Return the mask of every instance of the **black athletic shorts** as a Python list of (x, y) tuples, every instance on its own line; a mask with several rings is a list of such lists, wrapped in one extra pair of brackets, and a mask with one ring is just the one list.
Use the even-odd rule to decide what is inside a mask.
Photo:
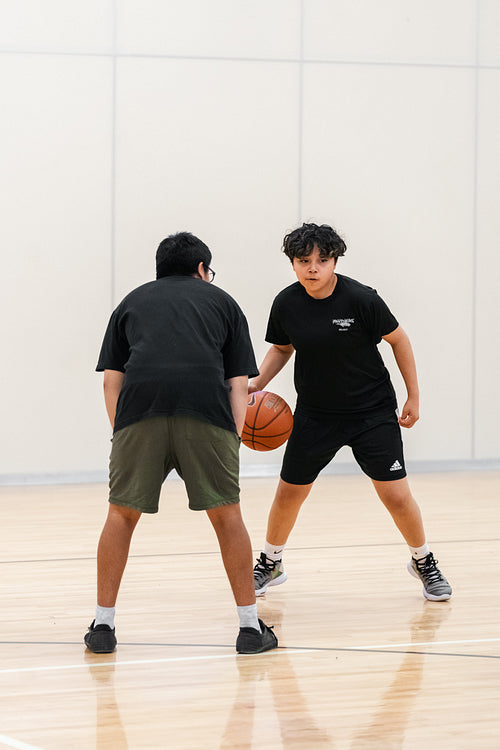
[(335, 415), (314, 416), (301, 410), (297, 410), (294, 415), (293, 429), (285, 450), (281, 473), (282, 480), (291, 484), (303, 485), (312, 483), (343, 446), (350, 446), (355, 459), (364, 473), (375, 481), (389, 481), (404, 478), (406, 474), (401, 433), (396, 412), (392, 410), (368, 417), (339, 417)]

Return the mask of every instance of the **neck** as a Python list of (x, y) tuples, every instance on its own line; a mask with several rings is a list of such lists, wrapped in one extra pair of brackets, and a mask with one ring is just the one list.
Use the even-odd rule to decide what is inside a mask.
[(333, 292), (337, 284), (337, 276), (334, 272), (332, 279), (326, 288), (313, 295), (313, 294), (309, 295), (316, 299), (325, 299), (330, 296)]

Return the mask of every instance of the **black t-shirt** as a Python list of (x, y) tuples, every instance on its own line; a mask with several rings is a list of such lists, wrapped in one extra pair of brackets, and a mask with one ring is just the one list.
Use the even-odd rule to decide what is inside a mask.
[(396, 396), (389, 375), (377, 347), (382, 337), (397, 329), (398, 322), (375, 290), (343, 275), (337, 274), (337, 283), (332, 295), (324, 299), (316, 299), (307, 294), (303, 286), (297, 282), (286, 288), (275, 298), (271, 309), (265, 341), (280, 345), (292, 344), (296, 351), (294, 379), (298, 396), (297, 407), (316, 413), (354, 414), (371, 413), (381, 408), (396, 408)]
[(246, 375), (252, 377), (258, 374), (246, 318), (233, 298), (221, 289), (195, 277), (169, 276), (143, 285), (127, 295), (112, 314), (103, 342), (97, 366), (98, 371), (109, 369), (125, 372), (125, 376), (118, 400), (114, 431), (151, 416), (185, 414), (231, 431), (236, 431), (229, 398), (230, 387), (224, 382), (229, 378)]

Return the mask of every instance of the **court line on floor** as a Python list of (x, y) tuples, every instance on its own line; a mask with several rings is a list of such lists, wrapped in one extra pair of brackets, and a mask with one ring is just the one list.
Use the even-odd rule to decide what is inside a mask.
[[(236, 658), (236, 652), (228, 654), (214, 654), (146, 659), (118, 661), (88, 662), (74, 664), (1, 669), (0, 674), (14, 674), (31, 672), (42, 672), (117, 666), (137, 666), (151, 664), (204, 661), (232, 658)], [(338, 651), (349, 652), (361, 651), (378, 652), (390, 651), (394, 653), (413, 653), (406, 650), (394, 652), (394, 649), (407, 649), (421, 646), (430, 647), (458, 644), (464, 645), (469, 644), (492, 643), (500, 642), (500, 638), (488, 638), (484, 639), (476, 639), (441, 641), (417, 642), (394, 644), (385, 644), (345, 647), (279, 647), (277, 651), (273, 651), (273, 655), (288, 654), (320, 653), (325, 651), (334, 652)], [(471, 656), (471, 654), (448, 654), (429, 651), (425, 655), (449, 655), (463, 657)], [(482, 655), (473, 655), (479, 658), (500, 658), (500, 656)], [(162, 644), (141, 644), (142, 646), (147, 645), (158, 646)], [(136, 646), (139, 644), (129, 644), (121, 643), (122, 646), (129, 645)], [(269, 656), (269, 652), (263, 652)]]
[[(363, 543), (342, 545), (341, 544), (293, 547), (287, 548), (287, 552), (306, 552), (324, 550), (336, 550), (384, 548), (404, 546), (404, 542), (392, 542), (390, 543)], [(159, 553), (130, 554), (128, 559), (133, 560), (166, 558), (204, 556), (220, 556), (220, 552), (217, 548), (212, 550), (183, 552)], [(0, 565), (73, 562), (95, 562), (95, 556), (45, 558), (0, 560)], [(499, 538), (486, 539), (459, 539), (432, 541), (433, 546), (456, 544), (492, 544), (500, 542)], [(260, 555), (260, 551), (256, 549), (253, 554)]]

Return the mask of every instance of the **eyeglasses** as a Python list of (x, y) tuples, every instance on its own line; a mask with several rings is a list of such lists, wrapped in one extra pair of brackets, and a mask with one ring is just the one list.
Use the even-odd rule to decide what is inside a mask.
[(213, 282), (216, 274), (210, 267), (206, 266), (205, 265), (206, 271), (208, 272), (209, 278), (208, 280), (210, 284), (211, 283)]

